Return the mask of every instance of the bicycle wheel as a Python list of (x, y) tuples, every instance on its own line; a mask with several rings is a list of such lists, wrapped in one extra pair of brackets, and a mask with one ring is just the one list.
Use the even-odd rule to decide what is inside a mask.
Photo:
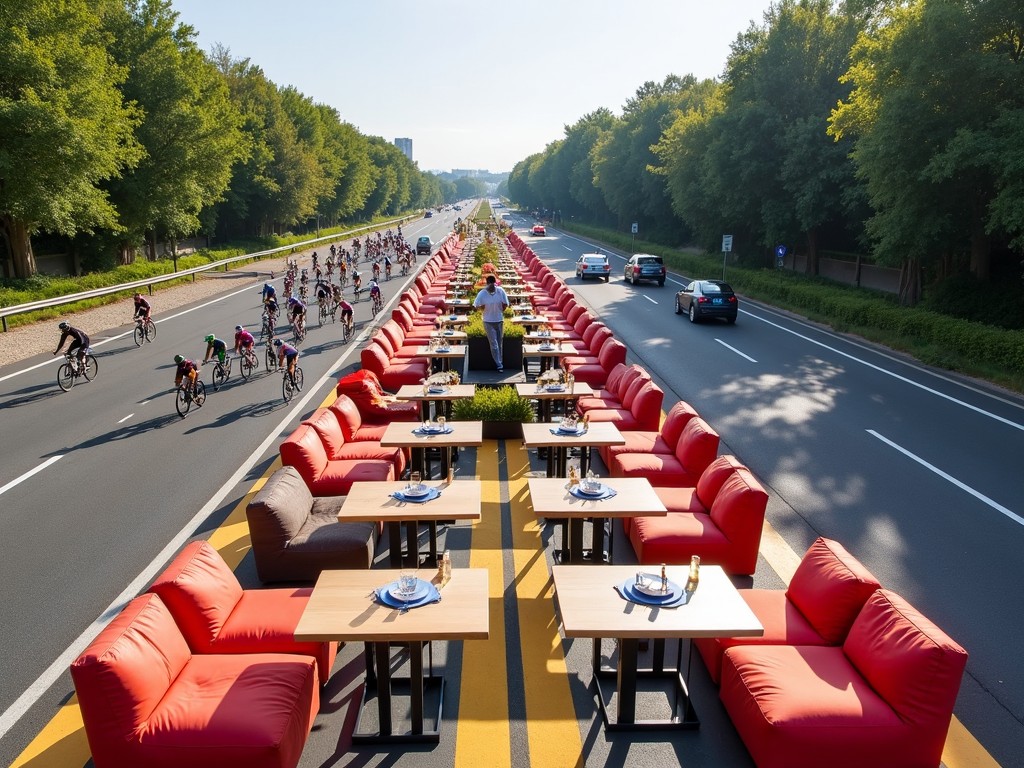
[(327, 318), (328, 312), (326, 305), (321, 304), (319, 308), (319, 323), (322, 327), (325, 323)]
[(290, 402), (294, 393), (294, 389), (286, 369), (282, 381), (282, 390), (283, 398), (286, 403)]
[(350, 326), (347, 322), (343, 322), (343, 330), (342, 334), (343, 342), (347, 343), (350, 339), (352, 334), (352, 330)]
[(155, 323), (151, 320), (147, 320), (145, 326), (145, 340), (151, 343), (157, 338), (157, 329)]
[(71, 367), (70, 363), (65, 362), (64, 364), (60, 365), (58, 369), (57, 380), (59, 387), (65, 392), (71, 389), (74, 384), (75, 376)]
[(212, 378), (212, 384), (216, 392), (228, 379), (228, 373), (226, 369), (222, 364), (218, 363), (214, 368)]
[(175, 403), (177, 412), (182, 418), (186, 417), (190, 409), (192, 399), (189, 395), (184, 385), (181, 385), (176, 392), (176, 403)]
[(95, 357), (91, 354), (86, 354), (84, 357), (84, 366), (82, 374), (87, 381), (90, 381), (95, 378), (98, 373), (98, 363)]
[(137, 346), (142, 346), (143, 343), (145, 343), (145, 332), (143, 326), (139, 325), (136, 325), (133, 335), (134, 341)]
[(300, 367), (296, 367), (295, 372), (295, 387), (297, 391), (302, 391), (303, 385), (303, 372)]
[(197, 379), (192, 397), (192, 401), (197, 407), (201, 407), (204, 405), (206, 398), (206, 393), (205, 386), (202, 381)]
[(254, 356), (250, 357), (249, 355), (243, 355), (240, 361), (240, 373), (244, 381), (247, 380), (255, 368), (254, 362), (255, 358)]
[(266, 351), (266, 367), (268, 372), (276, 371), (277, 363), (277, 358), (272, 349), (268, 347)]

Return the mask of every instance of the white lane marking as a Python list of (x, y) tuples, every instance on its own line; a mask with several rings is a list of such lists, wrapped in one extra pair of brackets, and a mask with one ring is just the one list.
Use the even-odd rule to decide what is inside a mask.
[[(752, 318), (762, 322), (853, 361), (858, 363), (943, 399), (1024, 432), (1024, 424), (1018, 423), (939, 391), (889, 370), (802, 334), (745, 310), (740, 310)], [(948, 379), (943, 380), (958, 386), (964, 386)], [(975, 389), (979, 394), (986, 394)]]
[(120, 424), (126, 421), (134, 416), (134, 412), (126, 416), (118, 421), (117, 424)]
[(218, 491), (174, 537), (155, 558), (45, 671), (0, 716), (0, 740), (11, 729), (51, 686), (66, 672), (70, 665), (99, 633), (120, 611), (126, 603), (140, 592), (178, 551), (235, 486), (242, 481), (266, 450), (297, 415), (303, 412), (308, 402), (320, 389), (328, 379), (336, 376), (344, 359), (353, 348), (348, 347), (334, 364), (281, 421)]
[[(156, 325), (211, 305), (249, 290), (260, 284), (255, 283), (237, 291), (223, 295), (218, 298), (197, 306), (172, 315), (155, 320)], [(52, 363), (64, 363), (63, 357), (46, 361), (0, 377), (0, 382), (31, 371)], [(130, 330), (113, 336), (104, 338), (90, 345), (95, 348), (113, 341), (134, 334), (134, 327)]]
[(740, 356), (744, 358), (753, 363), (758, 361), (721, 340), (716, 338), (715, 341)]
[(574, 250), (574, 249), (568, 246), (564, 245), (562, 247), (570, 251)]
[(868, 433), (941, 477), (1019, 524), (1024, 526), (1024, 519), (1020, 516), (976, 490), (955, 478), (916, 455), (883, 436), (874, 430), (868, 428)]
[(658, 302), (654, 300), (645, 294), (642, 294), (642, 297), (653, 304), (658, 305)]
[(63, 457), (63, 455), (55, 455), (36, 467), (26, 472), (20, 476), (12, 480), (0, 488), (0, 495), (45, 469)]

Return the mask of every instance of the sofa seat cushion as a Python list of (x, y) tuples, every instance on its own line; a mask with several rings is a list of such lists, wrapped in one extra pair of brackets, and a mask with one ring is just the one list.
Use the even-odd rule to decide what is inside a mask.
[(760, 637), (729, 638), (725, 637), (705, 638), (695, 638), (694, 642), (702, 657), (713, 681), (717, 684), (721, 679), (722, 658), (725, 651), (739, 645), (791, 645), (812, 646), (829, 645), (785, 595), (785, 590), (763, 589), (740, 589), (739, 593), (763, 626), (765, 633)]
[(668, 487), (658, 486), (654, 488), (655, 493), (665, 506), (669, 513), (710, 514), (710, 510), (702, 502), (695, 487)]
[[(388, 428), (388, 423), (364, 423), (355, 433), (352, 439), (353, 442), (359, 442), (372, 441), (379, 442)], [(399, 414), (405, 417), (405, 413)], [(409, 420), (404, 418), (399, 420)]]
[(759, 768), (848, 768), (868, 766), (908, 766), (924, 765), (919, 758), (906, 759), (907, 748), (900, 743), (907, 734), (905, 725), (889, 705), (872, 689), (838, 647), (777, 645), (773, 646), (737, 646), (727, 651), (723, 660), (721, 698), (732, 721)]
[(598, 409), (615, 409), (624, 407), (619, 398), (612, 393), (605, 389), (599, 389), (594, 396), (579, 398), (577, 402), (577, 410), (581, 412)]
[(336, 502), (344, 497), (323, 497), (314, 500), (313, 508), (306, 521), (295, 535), (287, 544), (286, 548), (289, 553), (301, 552), (310, 555), (332, 554), (330, 567), (343, 569), (366, 569), (371, 567), (376, 541), (380, 531), (380, 524), (372, 522), (339, 522), (337, 516), (342, 505)]
[(347, 495), (353, 482), (362, 481), (392, 481), (396, 479), (394, 464), (390, 461), (361, 459), (359, 460), (338, 460), (329, 462), (327, 467), (315, 480), (309, 488), (314, 496), (328, 496)]
[(396, 447), (383, 447), (376, 441), (365, 440), (349, 442), (344, 445), (336, 456), (332, 456), (331, 459), (367, 460), (376, 460), (389, 461), (395, 464), (396, 475), (404, 469), (405, 460), (401, 449)]
[(598, 409), (587, 412), (591, 422), (605, 422), (614, 424), (620, 431), (639, 431), (639, 426), (636, 419), (630, 410), (621, 408), (613, 409)]
[[(606, 447), (608, 457), (626, 453), (674, 455), (674, 446), (668, 444), (659, 431), (624, 431), (621, 436), (626, 440), (624, 445)], [(610, 466), (610, 462), (606, 460), (606, 466)], [(603, 458), (606, 453), (602, 452)]]
[[(610, 471), (613, 477), (643, 477), (648, 479), (652, 485), (659, 487), (696, 487), (700, 475), (689, 472), (673, 454), (618, 454), (613, 459)], [(596, 420), (593, 413), (590, 420)]]
[(247, 765), (252, 766), (296, 766), (319, 706), (319, 693), (314, 663), (311, 658), (273, 654), (243, 655), (233, 656), (195, 656), (169, 688), (167, 695), (139, 732), (140, 759), (136, 764), (156, 767)]
[(668, 563), (689, 563), (692, 554), (699, 555), (704, 563), (721, 565), (725, 567), (731, 553), (731, 543), (711, 520), (710, 515), (700, 514), (672, 513), (662, 516), (638, 517), (633, 519), (629, 537), (639, 562), (643, 564)]
[(604, 369), (601, 365), (586, 365), (574, 367), (571, 371), (574, 377), (575, 381), (585, 383), (596, 389), (603, 387), (608, 378), (608, 371)]

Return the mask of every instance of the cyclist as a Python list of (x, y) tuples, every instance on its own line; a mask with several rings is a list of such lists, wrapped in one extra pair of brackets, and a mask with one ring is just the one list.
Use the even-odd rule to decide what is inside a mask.
[(302, 268), (300, 275), (300, 285), (304, 287), (308, 284), (309, 279), (308, 272), (308, 268)]
[(331, 296), (331, 287), (329, 283), (318, 276), (315, 286), (315, 293), (318, 303), (325, 301)]
[(330, 246), (330, 253), (332, 258), (336, 256), (337, 254), (337, 250), (336, 246), (333, 242)]
[(312, 254), (312, 266), (315, 271), (317, 269), (318, 261), (318, 255), (316, 251), (315, 250)]
[(351, 331), (353, 326), (353, 305), (342, 298), (338, 302), (338, 308), (340, 311), (342, 323)]
[(58, 325), (61, 335), (57, 349), (52, 353), (55, 357), (60, 351), (69, 336), (72, 340), (68, 348), (68, 354), (76, 353), (77, 365), (76, 371), (83, 368), (85, 355), (89, 347), (90, 340), (88, 335), (83, 331), (73, 327), (64, 320)]
[(389, 255), (385, 255), (384, 259), (385, 275), (387, 280), (390, 280), (392, 273), (392, 261)]
[(214, 334), (207, 334), (204, 339), (207, 344), (206, 352), (203, 360), (203, 364), (208, 363), (215, 354), (222, 365), (226, 358), (226, 343), (222, 340), (216, 338)]
[(273, 324), (279, 312), (279, 308), (276, 296), (272, 296), (265, 301), (265, 309), (269, 323)]
[(276, 290), (273, 285), (268, 282), (264, 284), (262, 291), (262, 299), (264, 304), (268, 304), (273, 301), (276, 305)]
[(290, 310), (289, 321), (295, 328), (296, 331), (300, 336), (303, 325), (303, 320), (305, 316), (306, 310), (305, 304), (297, 298), (293, 297), (289, 299), (288, 304)]
[(241, 325), (235, 325), (235, 340), (234, 353), (239, 354), (245, 351), (251, 351), (255, 344), (255, 337)]
[(278, 366), (283, 368), (287, 361), (287, 368), (292, 385), (298, 389), (294, 375), (296, 364), (299, 354), (298, 350), (294, 347), (284, 342), (280, 339), (274, 339), (274, 345), (278, 352)]
[(138, 292), (136, 292), (133, 297), (134, 305), (134, 319), (142, 318), (145, 322), (151, 320), (151, 304)]
[(352, 273), (352, 282), (355, 295), (357, 298), (361, 290), (361, 275), (357, 269), (353, 268)]
[(189, 380), (188, 388), (191, 392), (194, 388), (195, 381), (198, 375), (198, 367), (196, 363), (190, 359), (187, 359), (179, 354), (174, 356), (174, 361), (177, 365), (175, 377), (175, 387), (179, 387), (186, 375)]
[(375, 312), (377, 305), (383, 306), (383, 297), (378, 283), (376, 279), (371, 279), (368, 287), (371, 304), (375, 307)]
[(374, 260), (372, 264), (372, 272), (374, 281), (379, 280), (381, 271), (381, 266), (379, 260)]

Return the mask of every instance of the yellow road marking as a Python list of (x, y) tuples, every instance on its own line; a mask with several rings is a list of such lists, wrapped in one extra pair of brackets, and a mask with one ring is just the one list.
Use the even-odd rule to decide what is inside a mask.
[(527, 479), (530, 468), (527, 453), (520, 446), (506, 443), (517, 602), (519, 620), (530, 764), (541, 766), (582, 766), (584, 762), (582, 741), (569, 683), (570, 679), (555, 613), (553, 584), (545, 557), (540, 527), (530, 504)]
[(511, 747), (509, 722), (506, 638), (504, 619), (504, 590), (501, 503), (501, 490), (498, 478), (498, 442), (489, 439), (477, 452), (477, 475), (486, 479), (481, 481), (481, 521), (473, 526), (469, 566), (489, 569), (489, 638), (485, 641), (465, 641), (464, 645), (454, 766), (472, 768), (483, 765), (504, 768), (511, 765)]
[(67, 768), (71, 766), (85, 766), (91, 756), (77, 698), (73, 695), (57, 712), (54, 716), (18, 757), (14, 761), (11, 768)]

